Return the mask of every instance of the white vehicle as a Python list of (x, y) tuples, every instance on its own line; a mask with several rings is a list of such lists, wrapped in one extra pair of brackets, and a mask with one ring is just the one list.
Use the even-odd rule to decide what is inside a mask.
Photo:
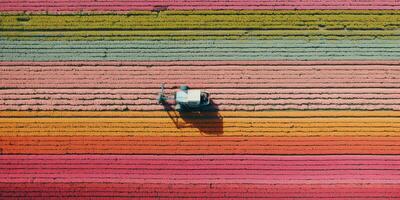
[[(175, 94), (173, 100), (175, 100), (175, 110), (180, 111), (188, 111), (201, 109), (202, 107), (210, 105), (210, 95), (208, 92), (200, 90), (191, 89), (190, 90), (188, 86), (184, 85), (179, 87), (181, 88)], [(165, 86), (164, 82), (161, 86), (161, 91), (157, 99), (159, 104), (165, 104), (167, 100), (171, 99), (172, 98), (167, 98), (164, 92), (164, 84)]]

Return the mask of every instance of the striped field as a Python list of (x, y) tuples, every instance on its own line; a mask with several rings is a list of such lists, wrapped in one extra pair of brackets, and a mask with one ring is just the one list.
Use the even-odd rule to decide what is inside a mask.
[[(0, 0), (0, 199), (204, 199), (400, 199), (400, 0), (120, 0)], [(200, 112), (176, 112), (174, 99), (160, 105), (156, 100), (161, 83), (165, 83), (166, 93), (171, 98), (181, 85), (210, 92), (212, 104)]]

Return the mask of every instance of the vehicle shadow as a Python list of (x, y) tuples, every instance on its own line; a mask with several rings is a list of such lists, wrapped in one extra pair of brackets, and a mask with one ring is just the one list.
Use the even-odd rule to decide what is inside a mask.
[(189, 128), (195, 128), (199, 130), (202, 134), (212, 136), (220, 136), (224, 134), (223, 125), (223, 118), (219, 112), (218, 106), (214, 104), (211, 99), (210, 105), (204, 107), (200, 110), (192, 111), (183, 111), (177, 112), (174, 108), (170, 103), (166, 102), (162, 104), (169, 117), (173, 122), (178, 129)]

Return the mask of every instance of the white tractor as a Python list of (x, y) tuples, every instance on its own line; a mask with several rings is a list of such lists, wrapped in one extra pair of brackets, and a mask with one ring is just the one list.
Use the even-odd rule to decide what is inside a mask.
[(180, 88), (175, 94), (173, 98), (167, 98), (164, 92), (164, 87), (165, 83), (164, 82), (161, 86), (161, 91), (158, 96), (157, 100), (159, 104), (166, 104), (168, 99), (169, 101), (170, 99), (175, 101), (175, 110), (179, 111), (195, 111), (200, 109), (206, 106), (210, 105), (210, 95), (208, 92), (200, 90), (191, 89), (187, 86), (186, 85), (180, 86)]

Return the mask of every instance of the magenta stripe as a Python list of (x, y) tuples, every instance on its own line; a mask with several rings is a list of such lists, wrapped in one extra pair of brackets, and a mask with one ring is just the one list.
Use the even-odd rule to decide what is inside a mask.
[[(265, 184), (278, 183), (318, 183), (322, 182), (327, 183), (400, 183), (400, 175), (398, 167), (400, 158), (396, 156), (267, 156), (126, 156), (93, 155), (53, 156), (48, 155), (38, 156), (34, 155), (8, 156), (0, 156), (0, 183), (14, 182), (102, 182), (151, 183), (261, 183)], [(103, 162), (103, 168), (99, 168), (99, 162)], [(37, 167), (31, 167), (38, 165), (38, 161), (43, 162)], [(53, 162), (63, 163), (55, 166)], [(98, 166), (93, 169), (93, 165)], [(242, 166), (237, 164), (241, 162)], [(146, 165), (151, 167), (142, 167)]]
[(4, 197), (22, 197), (28, 194), (30, 198), (35, 196), (39, 197), (58, 196), (56, 197), (70, 196), (78, 197), (89, 196), (101, 196), (105, 197), (109, 196), (118, 197), (166, 197), (175, 198), (179, 197), (204, 198), (216, 197), (223, 198), (266, 197), (278, 197), (282, 198), (297, 197), (305, 197), (310, 198), (314, 197), (329, 198), (333, 196), (336, 198), (363, 197), (387, 197), (394, 198), (399, 197), (399, 185), (379, 184), (364, 184), (360, 185), (352, 184), (335, 184), (331, 185), (327, 184), (258, 184), (155, 184), (115, 183), (21, 183), (0, 183), (0, 188)]
[(0, 165), (4, 167), (10, 164), (22, 165), (37, 164), (86, 164), (96, 164), (112, 162), (116, 164), (141, 164), (162, 165), (167, 162), (170, 164), (191, 164), (196, 165), (200, 164), (205, 165), (224, 165), (228, 160), (231, 165), (243, 164), (252, 165), (260, 165), (264, 164), (284, 166), (296, 164), (311, 165), (316, 164), (333, 165), (343, 165), (347, 164), (362, 165), (385, 165), (383, 164), (395, 165), (400, 164), (400, 157), (396, 156), (389, 156), (357, 155), (345, 156), (347, 155), (333, 156), (281, 156), (259, 155), (239, 155), (235, 156), (227, 155), (181, 155), (177, 156), (173, 155), (17, 155), (2, 155), (0, 158)]
[[(35, 173), (48, 171), (52, 171), (56, 172), (60, 167), (69, 173), (78, 173), (93, 170), (104, 171), (101, 173), (107, 173), (117, 172), (124, 173), (137, 171), (141, 171), (134, 168), (146, 168), (146, 170), (158, 170), (162, 167), (163, 172), (167, 173), (182, 169), (181, 164), (171, 161), (167, 161), (169, 164), (165, 164), (165, 160), (163, 164), (157, 164), (149, 163), (151, 164), (142, 163), (138, 164), (138, 161), (134, 161), (121, 163), (118, 162), (121, 166), (113, 166), (117, 169), (109, 169), (110, 164), (104, 161), (98, 164), (94, 162), (86, 163), (85, 162), (74, 164), (69, 163), (49, 164), (47, 161), (42, 164), (38, 163), (32, 163), (28, 164), (22, 163), (14, 164), (0, 165), (0, 169), (14, 173)], [(366, 163), (368, 164), (359, 163), (355, 163), (355, 165), (350, 165), (347, 162), (327, 163), (327, 161), (322, 161), (320, 162), (315, 162), (316, 166), (311, 165), (312, 161), (309, 165), (292, 165), (279, 163), (273, 164), (275, 162), (259, 164), (255, 163), (251, 165), (247, 163), (238, 164), (234, 164), (230, 170), (243, 173), (244, 171), (251, 170), (258, 170), (262, 173), (274, 170), (272, 173), (281, 173), (275, 170), (290, 170), (300, 174), (299, 170), (327, 170), (325, 171), (334, 170), (344, 172), (347, 170), (361, 170), (369, 172), (375, 171), (373, 170), (390, 168), (391, 171), (400, 170), (400, 162), (386, 162), (382, 164)], [(212, 172), (211, 168), (217, 172), (227, 169), (224, 163), (209, 165), (199, 161), (197, 162), (190, 162), (190, 164), (185, 164), (185, 167), (204, 173)], [(25, 168), (29, 166), (29, 170)], [(85, 163), (84, 167), (81, 166)], [(11, 167), (12, 171), (9, 170)], [(293, 172), (288, 172), (289, 174)]]
[(322, 176), (313, 178), (314, 177), (305, 176), (296, 179), (290, 176), (286, 176), (285, 179), (279, 179), (276, 177), (258, 177), (262, 179), (247, 179), (242, 177), (234, 178), (227, 178), (214, 176), (210, 177), (215, 179), (208, 179), (207, 177), (192, 179), (194, 178), (186, 179), (179, 179), (175, 177), (171, 180), (164, 177), (158, 178), (147, 178), (143, 177), (137, 178), (123, 178), (123, 176), (117, 177), (103, 177), (95, 178), (86, 177), (81, 174), (71, 177), (61, 178), (53, 177), (38, 177), (34, 176), (29, 178), (22, 178), (4, 179), (0, 181), (18, 183), (30, 182), (34, 182), (38, 183), (43, 182), (66, 183), (75, 182), (81, 183), (82, 182), (97, 182), (120, 183), (141, 183), (145, 184), (152, 183), (171, 183), (194, 184), (203, 184), (238, 183), (267, 184), (279, 184), (283, 182), (287, 184), (318, 184), (322, 182), (326, 184), (368, 184), (400, 184), (399, 177), (390, 178), (391, 176), (386, 176), (381, 179), (377, 176), (371, 177), (366, 177), (363, 175), (358, 177), (352, 178), (352, 175), (348, 176), (338, 176), (334, 177), (330, 176), (326, 177)]
[(306, 161), (338, 161), (338, 160), (347, 162), (354, 161), (360, 161), (365, 160), (372, 161), (372, 160), (385, 162), (388, 161), (400, 161), (400, 157), (387, 155), (388, 156), (379, 155), (381, 156), (365, 155), (353, 155), (349, 156), (343, 155), (310, 156), (282, 156), (260, 155), (245, 155), (247, 156), (239, 155), (235, 156), (229, 155), (181, 155), (177, 156), (173, 155), (17, 155), (2, 155), (0, 158), (0, 163), (7, 161), (18, 162), (22, 160), (32, 161), (43, 160), (59, 160), (66, 161), (81, 160), (83, 161), (100, 160), (119, 161), (124, 160), (177, 160), (181, 161), (184, 160), (192, 161), (193, 160), (209, 160), (215, 162), (219, 160), (240, 160), (248, 160), (273, 161), (280, 161), (284, 162), (289, 161), (295, 161), (299, 162)]
[(395, 0), (371, 0), (367, 1), (345, 0), (338, 1), (336, 0), (328, 0), (324, 1), (316, 0), (285, 0), (281, 1), (271, 0), (250, 0), (246, 1), (240, 0), (221, 0), (217, 1), (207, 0), (202, 1), (198, 0), (162, 0), (149, 1), (139, 0), (135, 1), (113, 0), (104, 0), (100, 1), (92, 0), (55, 0), (51, 1), (41, 0), (2, 0), (0, 3), (0, 12), (44, 12), (44, 11), (56, 13), (90, 11), (110, 12), (114, 11), (125, 12), (135, 10), (153, 10), (157, 9), (180, 10), (295, 10), (293, 9), (302, 10), (344, 9), (359, 10), (378, 10), (383, 9), (387, 10), (394, 9), (400, 9), (400, 2)]

